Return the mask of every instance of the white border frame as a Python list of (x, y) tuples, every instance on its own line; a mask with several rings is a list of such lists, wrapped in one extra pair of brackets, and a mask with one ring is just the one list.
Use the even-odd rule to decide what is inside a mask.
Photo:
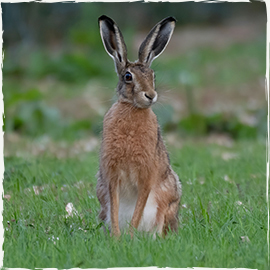
[[(267, 15), (267, 26), (266, 63), (266, 73), (265, 84), (266, 100), (268, 105), (267, 126), (266, 151), (266, 199), (268, 215), (267, 246), (268, 244), (268, 267), (269, 265), (269, 224), (270, 220), (269, 205), (269, 168), (270, 146), (269, 133), (270, 129), (270, 122), (269, 81), (269, 61), (270, 23), (269, 19), (270, 7), (270, 2), (265, 0), (260, 2), (265, 2)], [(4, 133), (1, 129), (0, 150), (1, 154), (0, 157), (0, 176), (2, 180), (0, 187), (1, 198), (0, 205), (0, 210), (3, 214), (3, 195), (4, 163)], [(115, 0), (111, 1), (109, 0), (97, 1), (99, 0), (90, 1), (76, 0), (74, 1), (70, 0), (66, 0), (63, 2), (77, 2), (75, 3), (84, 2), (136, 2), (133, 0), (127, 1)], [(4, 237), (3, 217), (4, 216), (0, 215), (0, 247), (3, 247)], [(3, 39), (2, 16), (2, 8), (0, 5), (1, 18), (0, 22), (0, 26), (2, 30), (1, 45), (1, 53), (2, 57), (1, 62), (1, 70), (3, 67), (3, 60), (4, 56), (3, 47)], [(251, 2), (247, 0), (215, 1), (209, 1), (195, 0), (194, 2), (214, 3), (235, 2)], [(215, 268), (195, 267), (191, 269), (204, 269), (202, 270), (211, 269), (220, 269), (218, 270), (233, 269), (244, 270), (247, 268)], [(4, 109), (3, 94), (1, 90), (0, 97), (0, 111), (1, 115), (4, 115)], [(17, 0), (14, 1), (2, 0), (1, 3), (11, 3), (30, 2), (34, 1), (27, 0), (23, 1)], [(144, 270), (153, 269), (159, 269), (156, 267), (144, 267), (134, 268), (120, 268), (121, 270), (128, 269), (140, 269)], [(1, 269), (3, 266), (3, 261), (4, 253), (3, 248), (0, 251), (0, 255)], [(51, 3), (62, 2), (62, 1), (48, 0), (43, 0), (38, 3)], [(145, 2), (160, 2), (160, 0), (145, 0)], [(186, 2), (189, 0), (183, 0), (175, 1), (173, 0), (169, 2)], [(4, 127), (3, 126), (3, 119), (4, 118), (0, 117), (0, 126)], [(1, 83), (1, 88), (3, 85), (2, 72), (0, 73)], [(167, 268), (165, 269), (171, 269), (175, 270), (182, 269), (189, 269), (187, 268)], [(58, 270), (55, 268), (45, 268), (51, 270)], [(107, 268), (114, 270), (118, 268)], [(16, 269), (14, 268), (5, 268), (8, 269)], [(71, 268), (74, 269), (81, 269), (79, 268)], [(17, 269), (23, 269), (22, 267)]]

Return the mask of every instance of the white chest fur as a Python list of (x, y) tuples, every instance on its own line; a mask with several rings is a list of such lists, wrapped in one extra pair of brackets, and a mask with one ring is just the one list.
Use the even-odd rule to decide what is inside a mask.
[[(120, 187), (119, 194), (119, 225), (120, 229), (127, 229), (131, 221), (135, 208), (137, 201), (138, 193), (136, 185), (134, 185), (134, 181), (132, 181), (135, 176), (134, 175), (129, 179), (125, 179), (125, 186)], [(155, 195), (153, 191), (151, 191), (147, 200), (140, 223), (138, 229), (140, 231), (147, 231), (145, 232), (153, 231), (156, 221), (157, 207), (157, 203), (155, 199)], [(110, 208), (108, 210), (107, 218), (108, 216), (107, 222), (110, 223)], [(124, 172), (122, 172), (122, 176), (126, 176)]]
[[(127, 196), (120, 197), (119, 202), (119, 225), (120, 229), (128, 228), (130, 222), (132, 218), (135, 208), (137, 200), (137, 194), (133, 194), (135, 195), (131, 197), (125, 197)], [(155, 225), (157, 209), (157, 205), (154, 196), (153, 192), (152, 191), (149, 195), (146, 205), (144, 209), (143, 215), (138, 228), (139, 231), (145, 231), (147, 232), (153, 230), (154, 225)]]

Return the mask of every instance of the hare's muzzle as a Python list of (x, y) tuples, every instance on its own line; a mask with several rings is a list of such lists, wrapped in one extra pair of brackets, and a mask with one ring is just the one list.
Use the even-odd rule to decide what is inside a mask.
[(143, 95), (144, 100), (149, 104), (149, 106), (153, 104), (157, 101), (157, 96), (158, 96), (156, 92), (151, 93), (147, 92), (143, 92), (142, 97)]

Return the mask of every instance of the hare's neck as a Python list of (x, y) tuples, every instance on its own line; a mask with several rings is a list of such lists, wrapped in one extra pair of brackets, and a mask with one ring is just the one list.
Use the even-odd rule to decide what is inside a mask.
[(131, 104), (126, 102), (118, 102), (117, 105), (118, 110), (117, 110), (120, 115), (125, 118), (130, 118), (141, 119), (147, 117), (151, 116), (150, 115), (154, 114), (151, 108), (139, 108), (135, 107)]

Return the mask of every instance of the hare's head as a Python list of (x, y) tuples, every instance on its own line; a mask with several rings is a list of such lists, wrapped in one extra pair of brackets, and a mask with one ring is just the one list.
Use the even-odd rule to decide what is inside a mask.
[(154, 71), (150, 68), (151, 62), (156, 58), (164, 51), (172, 35), (175, 25), (175, 20), (173, 17), (169, 17), (156, 24), (142, 43), (139, 49), (138, 60), (133, 63), (127, 59), (127, 49), (122, 34), (120, 30), (113, 20), (103, 14), (99, 19), (100, 32), (104, 46), (107, 52), (113, 59), (115, 64), (115, 68), (119, 78), (117, 90), (120, 101), (131, 103), (136, 107), (141, 108), (148, 108), (157, 101), (157, 95), (155, 88)]

